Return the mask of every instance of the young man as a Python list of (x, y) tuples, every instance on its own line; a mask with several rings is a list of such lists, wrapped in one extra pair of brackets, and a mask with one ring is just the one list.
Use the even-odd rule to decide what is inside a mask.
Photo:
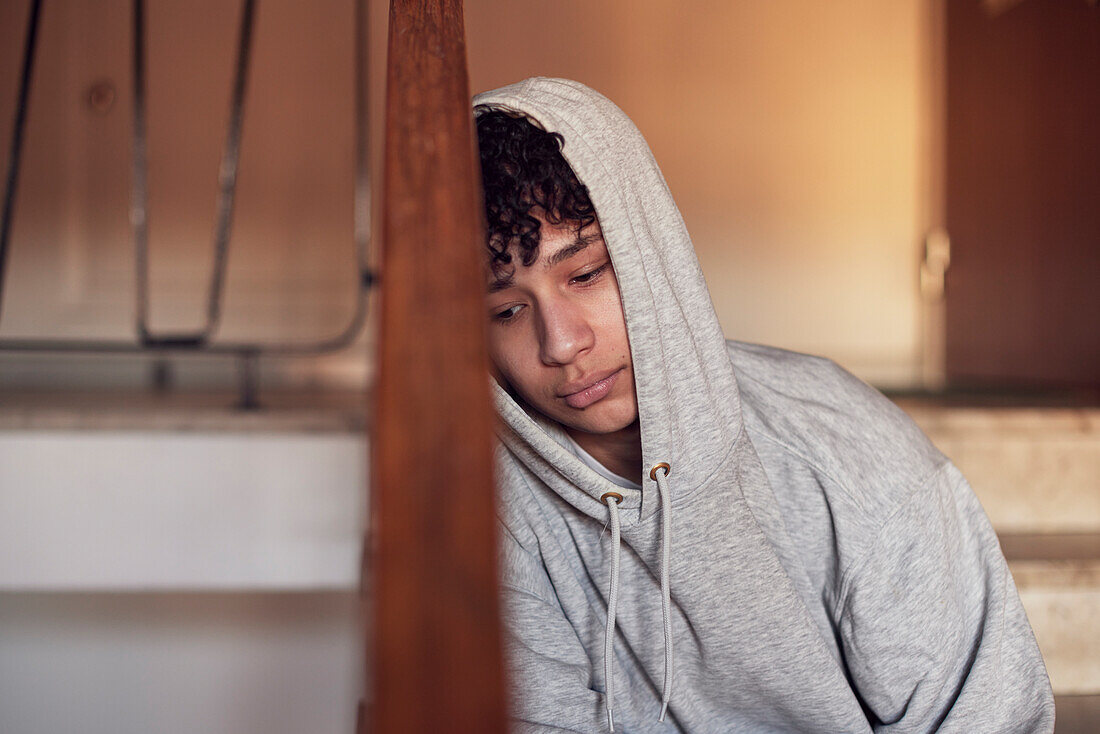
[(487, 306), (501, 444), (498, 449), (503, 578), (516, 728), (521, 731), (860, 732), (1051, 732), (1054, 714), (1050, 686), (1040, 655), (993, 531), (962, 475), (893, 404), (828, 360), (724, 340), (682, 219), (642, 137), (617, 106), (579, 83), (531, 79), (475, 98), (488, 224)]

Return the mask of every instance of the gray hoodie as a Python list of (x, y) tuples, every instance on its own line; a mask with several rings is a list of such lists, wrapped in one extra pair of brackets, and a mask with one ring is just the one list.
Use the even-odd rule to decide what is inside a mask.
[[(565, 138), (563, 155), (590, 192), (620, 286), (636, 381), (643, 459), (643, 486), (639, 492), (614, 485), (569, 451), (563, 429), (539, 414), (530, 414), (494, 382), (494, 397), (501, 419), (497, 454), (504, 596), (516, 731), (607, 731), (642, 732), (1051, 732), (1054, 718), (1051, 684), (993, 530), (965, 479), (904, 414), (880, 394), (826, 359), (724, 340), (681, 215), (646, 144), (630, 120), (609, 100), (575, 81), (535, 78), (477, 96), (474, 102), (517, 110)], [(624, 496), (616, 508), (600, 500), (609, 491)]]

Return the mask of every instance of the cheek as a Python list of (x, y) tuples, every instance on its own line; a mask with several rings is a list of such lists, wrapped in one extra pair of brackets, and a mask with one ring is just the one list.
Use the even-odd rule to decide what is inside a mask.
[(629, 344), (624, 315), (618, 289), (619, 288), (609, 289), (606, 298), (602, 299), (597, 312), (599, 331), (603, 334), (608, 347), (616, 352), (629, 359)]
[[(488, 339), (489, 353), (495, 378), (502, 378), (512, 387), (521, 387), (530, 381), (532, 351), (527, 337), (518, 329), (509, 330), (496, 325), (491, 325)], [(537, 349), (533, 354), (537, 360)]]
[(507, 340), (500, 337), (498, 328), (491, 325), (488, 340), (489, 355), (494, 377), (503, 378), (510, 381), (511, 365), (511, 356)]

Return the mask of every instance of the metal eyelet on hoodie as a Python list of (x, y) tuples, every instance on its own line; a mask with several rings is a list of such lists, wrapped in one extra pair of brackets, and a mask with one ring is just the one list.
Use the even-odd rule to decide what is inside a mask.
[[(660, 462), (651, 469), (650, 478), (657, 483), (661, 499), (662, 517), (661, 582), (665, 649), (665, 670), (661, 710), (658, 721), (663, 722), (666, 715), (671, 692), (673, 651), (672, 644), (670, 586), (669, 577), (669, 564), (671, 541), (671, 501), (667, 478), (671, 471), (669, 463)], [(614, 702), (613, 681), (613, 646), (619, 583), (619, 555), (621, 538), (618, 505), (623, 499), (621, 494), (614, 492), (605, 492), (599, 500), (608, 507), (612, 541), (611, 558), (611, 574), (604, 645), (605, 679), (605, 704), (610, 732), (615, 732), (613, 713)], [(662, 474), (657, 469), (665, 469)]]

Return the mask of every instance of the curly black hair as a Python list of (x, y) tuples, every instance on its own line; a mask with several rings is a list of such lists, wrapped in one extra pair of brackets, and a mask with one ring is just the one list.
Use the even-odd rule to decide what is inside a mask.
[(561, 153), (564, 139), (560, 134), (545, 131), (521, 114), (487, 105), (478, 105), (475, 109), (487, 224), (487, 243), (492, 268), (496, 270), (512, 261), (509, 251), (515, 244), (523, 266), (530, 266), (537, 258), (540, 223), (530, 212), (537, 207), (548, 223), (556, 225), (571, 224), (578, 232), (596, 220), (596, 214), (587, 189), (579, 180)]

